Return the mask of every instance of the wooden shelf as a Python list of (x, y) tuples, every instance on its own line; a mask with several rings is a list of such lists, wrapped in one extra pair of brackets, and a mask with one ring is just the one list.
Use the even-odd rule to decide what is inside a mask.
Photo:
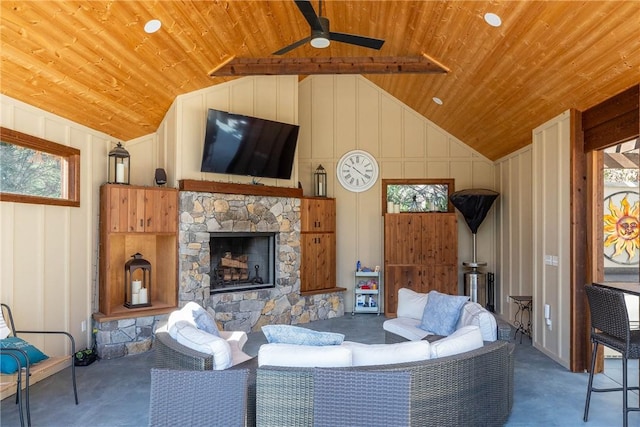
[(179, 180), (179, 189), (182, 191), (207, 192), (214, 193), (250, 195), (280, 197), (303, 198), (303, 190), (299, 188), (280, 187), (261, 185), (217, 182), (211, 181), (187, 180)]
[(110, 321), (157, 315), (166, 314), (178, 309), (175, 305), (168, 304), (157, 301), (152, 301), (152, 305), (148, 307), (144, 307), (129, 309), (123, 306), (114, 307), (110, 316), (99, 312), (93, 314), (94, 320), (101, 323)]

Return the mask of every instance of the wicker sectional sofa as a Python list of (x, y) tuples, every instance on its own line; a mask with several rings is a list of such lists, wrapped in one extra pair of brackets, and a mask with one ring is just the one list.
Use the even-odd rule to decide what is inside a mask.
[[(412, 426), (502, 426), (508, 418), (513, 404), (513, 357), (514, 345), (504, 341), (495, 341), (475, 350), (451, 356), (417, 362), (384, 365), (351, 367), (333, 369), (379, 371), (408, 371), (411, 375), (411, 392), (410, 413)], [(302, 368), (262, 366), (257, 369), (256, 384), (256, 426), (313, 426), (313, 368)]]

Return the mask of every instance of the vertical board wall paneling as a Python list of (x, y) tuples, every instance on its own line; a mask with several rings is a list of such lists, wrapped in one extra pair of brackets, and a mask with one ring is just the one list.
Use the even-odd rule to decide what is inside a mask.
[(533, 227), (531, 212), (532, 208), (531, 184), (532, 180), (531, 167), (531, 145), (497, 162), (500, 195), (496, 203), (497, 216), (496, 221), (497, 261), (499, 268), (496, 273), (497, 300), (500, 312), (504, 318), (513, 323), (517, 307), (509, 298), (510, 295), (533, 295), (532, 266), (533, 244), (531, 231)]
[[(468, 187), (494, 188), (494, 164), (477, 153), (361, 76), (309, 76), (301, 84), (299, 105), (301, 118), (312, 114), (312, 131), (310, 140), (300, 139), (299, 164), (324, 165), (329, 176), (329, 196), (334, 196), (337, 200), (337, 285), (349, 289), (345, 294), (345, 310), (350, 311), (353, 305), (353, 274), (357, 260), (368, 266), (383, 265), (383, 219), (381, 209), (381, 182), (363, 193), (352, 193), (343, 189), (335, 178), (335, 164), (346, 151), (360, 149), (370, 152), (378, 162), (381, 178), (450, 178), (457, 172)], [(493, 236), (494, 222), (491, 212), (480, 229), (479, 250), (493, 271), (495, 264)], [(315, 128), (321, 120), (315, 118), (319, 108), (333, 108), (330, 112), (318, 112), (323, 117), (331, 113), (332, 152), (325, 152), (324, 141), (330, 136)], [(471, 243), (459, 243), (459, 261), (471, 259)], [(463, 222), (460, 226), (459, 239), (471, 241), (469, 228)], [(334, 93), (334, 102), (330, 106), (325, 93)], [(456, 183), (456, 189), (464, 189), (463, 184)], [(459, 272), (462, 278), (462, 267), (460, 263)], [(326, 167), (331, 161), (333, 168)], [(457, 171), (459, 165), (465, 170)], [(315, 90), (321, 86), (324, 91)]]
[[(72, 146), (81, 150), (80, 184), (81, 196), (80, 207), (68, 207), (2, 202), (2, 252), (1, 261), (2, 280), (1, 289), (2, 301), (11, 305), (17, 322), (24, 329), (56, 329), (67, 330), (75, 337), (77, 346), (82, 349), (89, 343), (92, 307), (91, 302), (94, 285), (95, 266), (91, 247), (97, 240), (98, 214), (97, 194), (99, 185), (106, 180), (108, 143), (108, 136), (8, 97), (0, 95), (2, 115), (2, 126), (64, 145)], [(49, 355), (59, 355), (67, 346), (55, 339), (33, 337), (34, 343)], [(80, 331), (82, 321), (87, 322), (87, 332)]]
[[(178, 186), (178, 179), (201, 179), (214, 181), (246, 183), (253, 182), (251, 177), (206, 173), (200, 171), (206, 124), (207, 111), (209, 108), (295, 124), (298, 120), (297, 111), (298, 87), (297, 76), (262, 76), (258, 77), (245, 77), (176, 97), (175, 108), (169, 110), (164, 120), (167, 134), (176, 136), (174, 140), (167, 139), (168, 147), (161, 147), (169, 156), (175, 152), (176, 170), (167, 170), (167, 174), (175, 174), (174, 186)], [(291, 178), (287, 180), (259, 179), (262, 184), (289, 187), (296, 187), (298, 182), (297, 159), (295, 159)]]
[[(570, 260), (569, 247), (569, 190), (569, 175), (570, 117), (569, 112), (565, 112), (537, 128), (533, 132), (534, 241), (534, 326), (534, 342), (536, 347), (565, 367), (569, 367), (570, 300), (569, 265)], [(550, 304), (552, 326), (548, 327), (544, 320), (544, 304)], [(547, 256), (557, 257), (558, 265), (550, 265), (545, 261)]]

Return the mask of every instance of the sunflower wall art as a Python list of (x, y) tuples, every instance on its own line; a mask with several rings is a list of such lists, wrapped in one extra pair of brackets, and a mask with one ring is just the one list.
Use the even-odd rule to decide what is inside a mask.
[(639, 265), (640, 255), (638, 250), (640, 246), (640, 205), (637, 192), (633, 191), (622, 191), (610, 195), (605, 198), (604, 203), (605, 210), (604, 217), (604, 256), (612, 262), (622, 265)]

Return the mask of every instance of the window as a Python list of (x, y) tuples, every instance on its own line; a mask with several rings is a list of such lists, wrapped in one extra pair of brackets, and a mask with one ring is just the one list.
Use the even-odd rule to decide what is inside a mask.
[(453, 208), (450, 202), (449, 197), (454, 190), (454, 179), (382, 179), (382, 185), (383, 203), (382, 212), (388, 212), (387, 202), (399, 206), (399, 212), (453, 212)]
[(80, 159), (80, 151), (74, 148), (55, 143), (36, 137), (12, 130), (0, 127), (0, 201), (53, 205), (72, 206), (78, 207), (80, 203), (79, 193)]

